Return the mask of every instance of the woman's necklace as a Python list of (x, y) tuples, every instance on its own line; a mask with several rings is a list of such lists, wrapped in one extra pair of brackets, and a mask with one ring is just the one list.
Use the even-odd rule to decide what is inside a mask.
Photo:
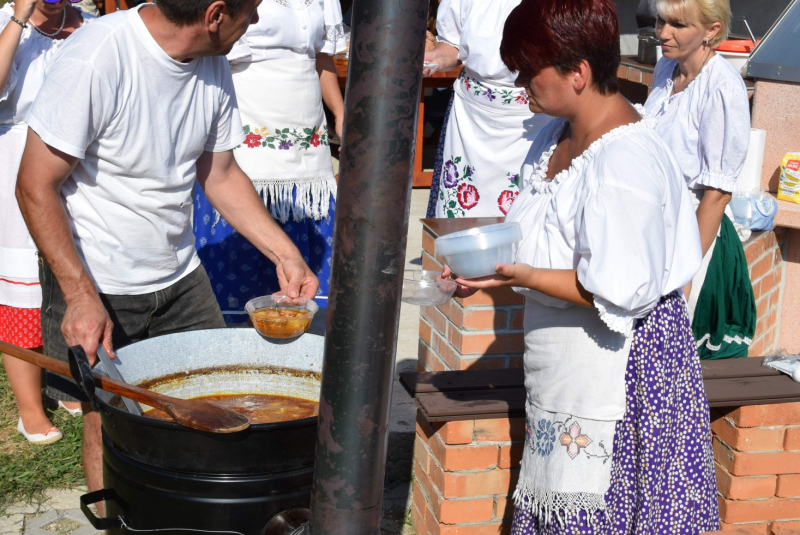
[(677, 80), (679, 76), (680, 72), (680, 65), (676, 64), (674, 71), (673, 78), (673, 84), (672, 93), (673, 95), (678, 93), (687, 87), (697, 76), (702, 70), (706, 64), (709, 58), (712, 48), (711, 50), (710, 46), (707, 52), (701, 65), (697, 75), (696, 75), (690, 80), (684, 84), (680, 91), (677, 90)]
[(36, 31), (42, 35), (51, 38), (59, 34), (63, 29), (65, 25), (66, 19), (66, 5), (62, 12), (62, 19), (60, 27), (56, 31), (52, 33), (48, 33), (41, 30), (38, 25), (36, 25), (31, 19), (29, 21)]

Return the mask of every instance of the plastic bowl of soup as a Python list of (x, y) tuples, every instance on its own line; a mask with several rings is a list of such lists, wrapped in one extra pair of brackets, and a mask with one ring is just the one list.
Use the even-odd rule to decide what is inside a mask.
[(294, 298), (283, 295), (273, 295), (254, 298), (246, 303), (245, 308), (253, 325), (258, 332), (267, 338), (278, 339), (286, 339), (298, 337), (307, 331), (315, 314), (319, 308), (313, 300), (300, 297)]

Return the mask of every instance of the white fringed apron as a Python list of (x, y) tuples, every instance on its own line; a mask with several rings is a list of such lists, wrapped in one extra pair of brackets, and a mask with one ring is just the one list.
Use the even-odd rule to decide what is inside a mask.
[(485, 80), (465, 67), (454, 85), (454, 98), (442, 154), (443, 163), (435, 217), (504, 217), (519, 191), (519, 174), (524, 159), (536, 134), (551, 118), (542, 114), (534, 115), (529, 109), (527, 96), (524, 89), (494, 83)]
[(38, 275), (38, 257), (36, 247), (30, 236), (16, 200), (15, 189), (17, 174), (27, 138), (27, 124), (0, 125), (0, 230), (0, 296), (0, 304), (20, 308), (39, 308), (41, 304), (41, 291)]
[(336, 196), (336, 186), (330, 153), (328, 128), (322, 106), (321, 91), (315, 59), (274, 59), (232, 66), (233, 81), (246, 137), (245, 142), (234, 150), (236, 161), (253, 182), (256, 189), (270, 208), (274, 217), (284, 223), (291, 217), (297, 222), (309, 217), (318, 220), (328, 217), (330, 195)]

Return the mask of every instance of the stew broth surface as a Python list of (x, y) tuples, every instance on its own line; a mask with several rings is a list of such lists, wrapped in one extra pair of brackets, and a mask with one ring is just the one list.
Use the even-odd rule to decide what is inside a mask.
[[(293, 397), (263, 394), (236, 394), (232, 395), (215, 395), (198, 397), (193, 399), (214, 403), (245, 415), (250, 419), (252, 424), (274, 423), (317, 416), (319, 406), (318, 402)], [(169, 415), (157, 409), (151, 409), (143, 414), (148, 417), (161, 420), (172, 421)]]

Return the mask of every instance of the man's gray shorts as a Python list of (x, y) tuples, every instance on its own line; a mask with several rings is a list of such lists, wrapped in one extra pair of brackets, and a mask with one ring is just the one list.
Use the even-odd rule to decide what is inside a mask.
[[(113, 348), (118, 349), (141, 340), (172, 333), (194, 330), (226, 327), (204, 267), (200, 266), (192, 272), (167, 288), (151, 293), (139, 295), (120, 295), (98, 294), (114, 325), (112, 338)], [(45, 355), (68, 362), (68, 347), (61, 331), (61, 326), (66, 310), (66, 304), (60, 288), (51, 271), (45, 263), (41, 262), (39, 273), (42, 292), (41, 321)], [(54, 399), (73, 402), (76, 398), (53, 387), (54, 383), (63, 390), (72, 390), (77, 386), (49, 373), (47, 394)]]

